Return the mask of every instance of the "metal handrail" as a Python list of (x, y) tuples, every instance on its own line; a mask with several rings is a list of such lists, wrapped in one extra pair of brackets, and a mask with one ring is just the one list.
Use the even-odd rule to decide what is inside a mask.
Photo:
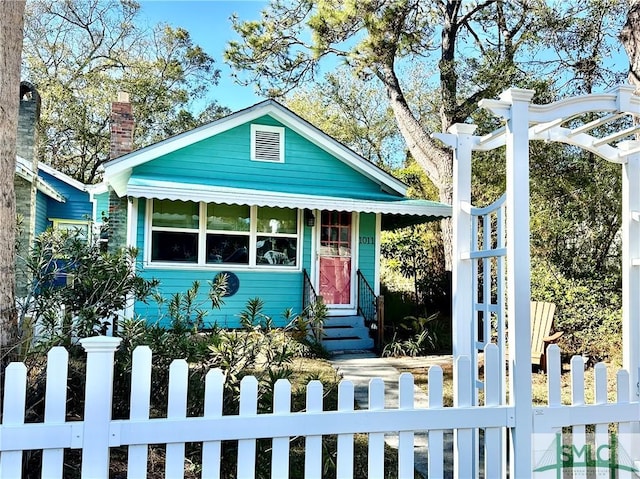
[(357, 269), (357, 284), (358, 288), (357, 295), (357, 308), (358, 314), (364, 318), (366, 324), (370, 329), (375, 331), (374, 339), (378, 350), (382, 350), (384, 322), (384, 298), (376, 295), (373, 289), (368, 282), (361, 271)]
[(365, 320), (366, 325), (369, 326), (376, 321), (376, 296), (374, 291), (367, 281), (362, 272), (358, 268), (357, 273), (358, 283), (357, 306), (357, 311)]
[(303, 277), (302, 308), (304, 312), (311, 304), (316, 303), (318, 296), (311, 282), (311, 280), (306, 270), (307, 269), (303, 269)]

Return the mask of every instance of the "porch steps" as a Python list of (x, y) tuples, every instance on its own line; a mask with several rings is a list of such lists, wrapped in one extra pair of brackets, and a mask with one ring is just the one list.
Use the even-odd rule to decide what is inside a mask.
[(324, 336), (322, 342), (323, 346), (330, 352), (341, 351), (349, 351), (372, 350), (374, 347), (374, 341), (369, 335), (369, 329), (365, 326), (363, 317), (359, 316), (333, 316), (325, 319), (324, 326)]

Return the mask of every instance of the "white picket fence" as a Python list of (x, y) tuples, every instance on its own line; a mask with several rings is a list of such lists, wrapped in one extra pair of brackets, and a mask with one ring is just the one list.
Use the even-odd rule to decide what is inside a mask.
[[(221, 477), (221, 441), (237, 441), (237, 478), (254, 478), (256, 469), (256, 439), (272, 438), (271, 478), (289, 478), (289, 455), (291, 438), (305, 437), (304, 478), (323, 478), (322, 436), (337, 435), (336, 473), (338, 478), (352, 478), (354, 473), (354, 433), (368, 433), (368, 478), (389, 477), (384, 464), (386, 433), (398, 434), (397, 478), (414, 478), (414, 441), (416, 433), (427, 431), (429, 478), (445, 477), (445, 462), (453, 459), (445, 452), (444, 431), (454, 430), (455, 466), (454, 477), (467, 478), (479, 475), (489, 478), (504, 477), (504, 430), (513, 426), (514, 406), (500, 406), (500, 369), (497, 346), (489, 345), (485, 351), (485, 392), (482, 406), (471, 407), (474, 372), (468, 358), (458, 358), (459, 373), (466, 376), (467, 390), (458, 390), (457, 407), (443, 407), (443, 384), (441, 367), (430, 367), (428, 381), (429, 408), (415, 408), (413, 377), (406, 373), (399, 376), (399, 406), (393, 409), (385, 408), (385, 384), (380, 378), (370, 381), (368, 409), (354, 410), (354, 385), (346, 380), (339, 384), (338, 411), (323, 411), (323, 385), (316, 380), (308, 383), (305, 411), (291, 413), (291, 386), (285, 379), (276, 383), (272, 413), (257, 414), (258, 382), (253, 376), (242, 379), (238, 415), (222, 415), (224, 376), (222, 370), (211, 370), (206, 376), (204, 416), (186, 417), (187, 406), (188, 364), (183, 360), (173, 361), (169, 374), (169, 395), (166, 418), (149, 418), (151, 393), (151, 350), (147, 347), (137, 347), (133, 356), (130, 419), (111, 420), (113, 358), (119, 339), (99, 337), (81, 340), (87, 352), (86, 395), (83, 421), (69, 421), (65, 419), (68, 360), (66, 349), (54, 348), (49, 352), (46, 376), (46, 401), (44, 423), (25, 423), (25, 399), (27, 387), (27, 369), (23, 363), (13, 363), (6, 369), (3, 416), (0, 432), (0, 478), (20, 479), (23, 451), (42, 450), (42, 478), (63, 478), (63, 450), (82, 449), (82, 478), (109, 478), (109, 447), (128, 446), (127, 478), (147, 478), (149, 444), (166, 444), (165, 478), (185, 477), (185, 443), (202, 443), (202, 478)], [(536, 433), (553, 433), (559, 427), (572, 425), (575, 444), (584, 444), (584, 425), (597, 422), (596, 436), (603, 442), (608, 423), (620, 423), (621, 433), (627, 425), (638, 420), (638, 404), (629, 402), (628, 387), (619, 389), (619, 403), (606, 403), (606, 378), (602, 380), (602, 366), (597, 366), (597, 404), (585, 406), (580, 402), (582, 365), (575, 369), (574, 406), (560, 405), (559, 350), (550, 350), (550, 371), (557, 367), (557, 373), (550, 373), (550, 402), (548, 407), (534, 408), (533, 422)], [(475, 471), (473, 446), (480, 443), (484, 449), (484, 457), (491, 458), (480, 465), (480, 474)], [(483, 442), (477, 440), (480, 429), (483, 433)]]

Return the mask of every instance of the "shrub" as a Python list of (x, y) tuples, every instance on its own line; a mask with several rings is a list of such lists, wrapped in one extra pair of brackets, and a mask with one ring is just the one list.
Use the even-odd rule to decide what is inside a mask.
[(39, 236), (24, 263), (31, 277), (27, 297), (20, 303), (20, 324), (25, 340), (24, 355), (28, 353), (29, 345), (34, 344), (44, 350), (56, 345), (70, 346), (76, 338), (104, 334), (114, 324), (131, 299), (145, 300), (158, 282), (151, 280), (145, 280), (133, 272), (137, 251), (131, 248), (111, 253), (101, 251), (98, 246), (87, 241), (78, 232), (54, 230), (50, 229)]
[(571, 355), (586, 355), (593, 362), (618, 359), (620, 355), (620, 345), (622, 340), (621, 321), (622, 315), (620, 289), (617, 279), (608, 277), (602, 278), (573, 279), (565, 277), (555, 268), (547, 264), (534, 264), (532, 270), (532, 299), (537, 300), (554, 302), (556, 306), (554, 329), (564, 331), (560, 344), (564, 354)]

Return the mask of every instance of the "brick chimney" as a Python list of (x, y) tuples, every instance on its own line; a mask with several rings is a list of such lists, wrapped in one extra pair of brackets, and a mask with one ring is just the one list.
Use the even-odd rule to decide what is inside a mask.
[[(111, 104), (110, 138), (110, 161), (133, 151), (134, 118), (128, 92), (119, 92), (117, 100)], [(109, 235), (107, 247), (109, 251), (115, 252), (126, 245), (127, 217), (128, 208), (126, 196), (122, 198), (118, 197), (113, 189), (109, 188)]]
[(133, 151), (133, 144), (134, 122), (131, 103), (129, 101), (129, 94), (125, 92), (119, 92), (117, 101), (113, 102), (111, 106), (110, 143), (110, 159), (114, 159), (130, 152)]

